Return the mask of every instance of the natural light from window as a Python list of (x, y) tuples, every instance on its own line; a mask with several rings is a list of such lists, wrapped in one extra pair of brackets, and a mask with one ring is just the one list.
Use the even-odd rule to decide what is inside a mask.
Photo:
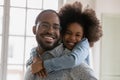
[[(58, 0), (26, 0), (10, 0), (10, 5), (9, 9), (10, 13), (8, 17), (9, 21), (9, 28), (6, 29), (9, 29), (8, 38), (8, 48), (7, 64), (7, 76), (6, 74), (7, 80), (23, 80), (24, 78), (24, 74), (26, 69), (25, 64), (28, 59), (30, 56), (30, 52), (32, 48), (36, 46), (36, 43), (35, 38), (32, 32), (32, 28), (34, 25), (35, 19), (40, 12), (45, 9), (51, 9), (58, 10)], [(2, 14), (4, 6), (2, 7), (0, 7), (0, 52), (1, 52), (2, 34), (2, 22), (3, 14)], [(4, 4), (3, 3), (3, 0), (0, 0), (0, 5)], [(1, 61), (1, 57), (0, 55), (0, 59)]]

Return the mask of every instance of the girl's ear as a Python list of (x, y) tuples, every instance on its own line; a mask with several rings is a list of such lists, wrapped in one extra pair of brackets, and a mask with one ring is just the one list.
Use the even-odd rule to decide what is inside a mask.
[(36, 26), (33, 26), (33, 30), (32, 30), (35, 36), (36, 32)]

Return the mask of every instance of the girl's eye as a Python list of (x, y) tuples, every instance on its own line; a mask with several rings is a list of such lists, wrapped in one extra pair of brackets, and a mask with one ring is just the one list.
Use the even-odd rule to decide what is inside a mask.
[(75, 35), (79, 37), (82, 35)]

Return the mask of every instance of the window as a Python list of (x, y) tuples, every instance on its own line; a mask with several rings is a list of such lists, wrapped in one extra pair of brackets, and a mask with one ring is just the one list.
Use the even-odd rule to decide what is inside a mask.
[[(1, 35), (0, 37), (0, 76), (1, 74)], [(1, 75), (0, 77), (1, 79)]]
[(2, 23), (3, 13), (3, 9), (0, 5), (0, 37), (2, 33)]
[[(30, 52), (33, 47), (36, 46), (36, 42), (34, 36), (32, 32), (32, 26), (34, 26), (35, 19), (36, 17), (42, 10), (47, 9), (53, 9), (57, 11), (58, 9), (58, 0), (52, 0), (52, 2), (49, 0), (0, 0), (0, 79), (3, 80), (10, 80), (8, 79), (15, 80), (23, 80), (25, 69), (25, 64), (30, 55)], [(2, 24), (4, 23), (4, 25)], [(7, 6), (4, 6), (5, 5)], [(3, 21), (4, 19), (4, 22)]]
[(0, 5), (3, 5), (4, 4), (3, 0), (0, 0)]
[(1, 64), (1, 57), (2, 53), (1, 55), (2, 42), (2, 28), (3, 16), (3, 0), (0, 0), (0, 79), (1, 77), (1, 73), (2, 75), (1, 69), (2, 71)]

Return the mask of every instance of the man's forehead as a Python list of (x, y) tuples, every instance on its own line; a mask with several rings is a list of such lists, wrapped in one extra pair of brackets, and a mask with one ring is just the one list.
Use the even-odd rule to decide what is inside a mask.
[(54, 12), (53, 12), (47, 11), (49, 12), (45, 12), (41, 13), (40, 18), (44, 18), (51, 17), (52, 18), (57, 17), (58, 19), (58, 15)]
[(58, 24), (60, 23), (59, 18), (57, 14), (53, 12), (44, 12), (44, 14), (43, 12), (39, 18), (39, 21), (42, 22), (49, 22), (52, 23), (50, 22)]

